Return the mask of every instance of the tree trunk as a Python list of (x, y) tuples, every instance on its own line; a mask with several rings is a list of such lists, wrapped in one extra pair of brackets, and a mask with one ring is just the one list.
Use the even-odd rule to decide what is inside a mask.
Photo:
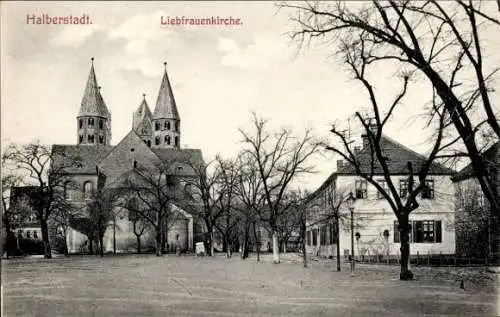
[(340, 238), (339, 240), (340, 231), (339, 218), (337, 214), (336, 221), (336, 247), (337, 267), (337, 271), (341, 272), (340, 255)]
[(409, 269), (410, 244), (409, 236), (410, 228), (408, 221), (408, 215), (406, 218), (400, 222), (400, 242), (401, 260), (400, 267), (401, 265), (400, 280), (413, 280), (413, 273)]
[(49, 239), (49, 235), (47, 222), (45, 219), (41, 218), (40, 221), (42, 237), (43, 242), (44, 246), (44, 258), (48, 259), (52, 259), (51, 248)]
[(100, 256), (103, 257), (104, 257), (104, 237), (102, 234), (99, 238), (100, 250)]
[(286, 254), (287, 250), (286, 252), (286, 248), (287, 240), (283, 240), (282, 242), (283, 246), (283, 254)]
[(215, 239), (214, 227), (212, 227), (210, 233), (210, 256), (215, 256), (215, 249), (214, 242), (215, 244), (214, 237)]
[(254, 236), (256, 243), (257, 260), (259, 263), (260, 259), (260, 252), (261, 242), (259, 236), (257, 235), (256, 222), (253, 222), (253, 226)]
[(155, 242), (155, 248), (156, 256), (162, 256), (161, 247), (161, 241), (162, 237), (161, 230), (161, 226), (157, 228), (156, 227)]
[(114, 217), (113, 222), (113, 254), (116, 254), (116, 221)]
[(141, 239), (140, 235), (136, 235), (137, 243), (137, 253), (140, 254), (141, 252)]
[(89, 254), (92, 255), (93, 255), (93, 238), (89, 238)]
[(273, 249), (273, 263), (277, 264), (281, 263), (280, 262), (279, 245), (278, 232), (276, 229), (272, 229), (272, 233)]
[(306, 244), (306, 236), (307, 234), (306, 229), (306, 225), (305, 221), (302, 221), (301, 226), (302, 239), (302, 243), (301, 248), (302, 246), (303, 260), (303, 264), (304, 268), (307, 268), (307, 263)]

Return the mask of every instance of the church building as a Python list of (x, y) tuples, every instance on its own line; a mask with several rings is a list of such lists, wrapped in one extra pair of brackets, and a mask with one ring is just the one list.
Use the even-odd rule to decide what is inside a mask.
[[(92, 57), (90, 71), (79, 110), (76, 117), (76, 145), (53, 145), (53, 155), (52, 170), (64, 175), (64, 198), (74, 206), (84, 209), (97, 191), (103, 188), (114, 188), (119, 191), (124, 182), (129, 180), (142, 171), (154, 172), (155, 166), (176, 160), (178, 166), (167, 176), (177, 180), (175, 184), (176, 188), (187, 187), (185, 182), (178, 180), (196, 176), (190, 166), (203, 163), (201, 149), (181, 149), (181, 120), (167, 72), (166, 64), (153, 113), (144, 94), (137, 109), (132, 115), (131, 131), (115, 145), (111, 145), (112, 131), (111, 114), (101, 93), (96, 76)], [(128, 252), (136, 250), (140, 238), (143, 250), (154, 248), (155, 232), (145, 221), (144, 233), (137, 237), (137, 215), (133, 215), (127, 208), (119, 207), (109, 222), (104, 237), (104, 252)], [(169, 202), (168, 210), (174, 215), (163, 228), (164, 244), (179, 247), (183, 250), (193, 251), (194, 222), (193, 217), (174, 203)], [(65, 232), (69, 253), (88, 252), (89, 237), (76, 225), (71, 225)], [(122, 200), (133, 200), (129, 191), (123, 191)]]

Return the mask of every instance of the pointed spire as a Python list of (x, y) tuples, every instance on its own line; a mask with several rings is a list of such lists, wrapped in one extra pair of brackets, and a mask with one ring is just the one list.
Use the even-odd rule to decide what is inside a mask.
[(161, 84), (156, 104), (153, 115), (155, 119), (165, 118), (174, 119), (180, 120), (179, 114), (176, 105), (171, 85), (168, 77), (167, 70), (167, 62), (164, 62), (164, 73)]
[(102, 97), (100, 91), (101, 87), (97, 83), (94, 67), (94, 59), (92, 56), (91, 61), (91, 68), (82, 100), (80, 110), (77, 116), (99, 116), (103, 117), (108, 118), (110, 114)]
[(145, 98), (146, 94), (143, 94), (143, 99), (137, 110), (134, 112), (133, 117), (133, 129), (136, 130), (140, 127), (141, 123), (145, 120), (150, 123), (153, 116)]

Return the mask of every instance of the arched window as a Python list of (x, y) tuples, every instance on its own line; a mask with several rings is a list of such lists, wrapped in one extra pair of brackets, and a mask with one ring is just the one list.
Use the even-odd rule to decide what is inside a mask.
[(103, 129), (104, 125), (104, 122), (101, 118), (99, 121), (99, 129)]
[(71, 200), (71, 191), (70, 186), (71, 188), (71, 183), (72, 182), (68, 181), (64, 183), (64, 194), (65, 200)]
[(79, 127), (80, 129), (83, 128), (83, 119), (79, 119)]
[(38, 239), (38, 232), (37, 231), (33, 231), (33, 237), (34, 239)]
[(84, 183), (84, 198), (86, 199), (90, 199), (92, 196), (93, 188), (93, 184), (89, 181)]
[(88, 118), (88, 125), (89, 127), (93, 127), (94, 125), (94, 118)]
[(166, 124), (166, 129), (169, 130), (170, 130), (171, 126), (169, 121), (167, 121)]
[(160, 145), (161, 141), (160, 137), (158, 135), (155, 139), (155, 145)]
[(29, 231), (26, 231), (26, 238), (30, 239), (31, 237), (31, 231), (27, 230)]
[(165, 138), (165, 143), (168, 145), (170, 145), (171, 141), (171, 137), (168, 135), (166, 135)]
[(160, 123), (159, 122), (155, 122), (155, 131), (161, 130), (160, 129)]
[(99, 142), (100, 144), (104, 144), (104, 136), (99, 136)]
[(150, 147), (151, 147), (151, 141), (149, 140), (147, 140), (147, 146)]
[(179, 122), (175, 122), (175, 131), (178, 132), (179, 132)]
[(94, 143), (94, 135), (88, 135), (88, 142), (90, 143)]
[(179, 137), (177, 136), (176, 135), (174, 141), (175, 139), (175, 146), (178, 146), (179, 144)]
[(164, 129), (167, 129), (167, 121), (165, 121), (164, 124)]
[(79, 143), (82, 143), (84, 139), (84, 136), (83, 135), (79, 135)]

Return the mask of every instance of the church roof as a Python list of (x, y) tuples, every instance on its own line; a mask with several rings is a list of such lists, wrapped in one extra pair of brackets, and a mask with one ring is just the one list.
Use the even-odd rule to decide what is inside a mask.
[(204, 163), (203, 159), (201, 149), (188, 149), (166, 148), (152, 148), (152, 151), (163, 161), (174, 161), (182, 163), (183, 162), (193, 166), (198, 166)]
[(165, 118), (181, 120), (179, 115), (174, 97), (172, 88), (168, 76), (167, 71), (165, 66), (165, 70), (159, 91), (155, 109), (154, 108), (153, 118), (156, 119)]
[(58, 144), (52, 146), (53, 160), (51, 169), (56, 172), (72, 174), (96, 174), (96, 164), (102, 159), (113, 149), (113, 146), (107, 145), (56, 145)]
[(136, 131), (139, 129), (144, 120), (148, 121), (149, 119), (149, 125), (152, 118), (152, 114), (150, 109), (147, 103), (144, 94), (144, 98), (136, 111), (134, 112), (133, 117), (133, 130)]
[(89, 75), (87, 82), (82, 100), (81, 105), (78, 116), (98, 116), (106, 118), (110, 118), (110, 113), (107, 108), (98, 86), (93, 63), (93, 57), (92, 59), (92, 63)]
[[(408, 148), (396, 141), (382, 134), (381, 139), (381, 146), (383, 155), (386, 157), (390, 174), (396, 175), (408, 174), (408, 162), (412, 162), (414, 172), (417, 173), (427, 158), (424, 156)], [(366, 173), (370, 173), (372, 159), (369, 147), (360, 150), (355, 155), (359, 163), (361, 171)], [(432, 163), (429, 170), (429, 174), (451, 175), (455, 172), (451, 169), (447, 168), (438, 163)], [(337, 169), (336, 174), (357, 174), (355, 167), (348, 163), (344, 162), (342, 166)], [(374, 173), (380, 175), (384, 173), (381, 166), (377, 161), (374, 165)]]

